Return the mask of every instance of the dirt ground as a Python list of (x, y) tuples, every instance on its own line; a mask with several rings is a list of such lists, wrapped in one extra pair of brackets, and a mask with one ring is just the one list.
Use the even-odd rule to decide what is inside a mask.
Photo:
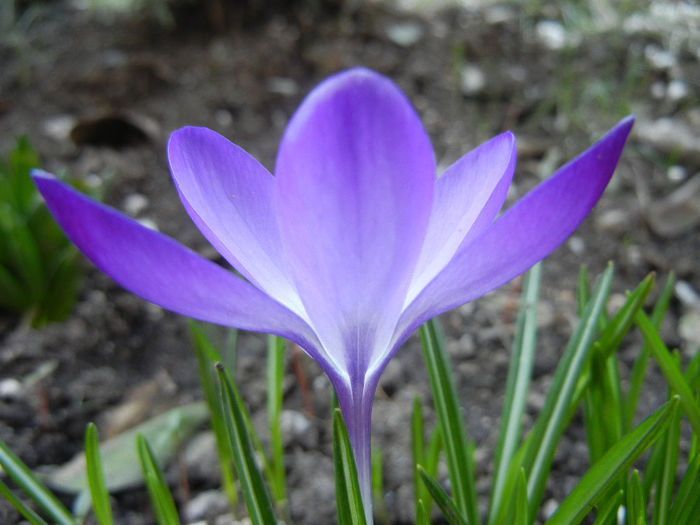
[[(187, 218), (170, 179), (164, 148), (170, 132), (184, 125), (203, 125), (219, 131), (271, 168), (284, 126), (304, 95), (326, 75), (354, 65), (368, 66), (395, 79), (414, 104), (432, 140), (441, 170), (477, 144), (510, 128), (518, 138), (518, 165), (509, 204), (589, 145), (626, 114), (636, 113), (637, 123), (610, 187), (583, 226), (544, 263), (539, 344), (526, 425), (535, 417), (575, 319), (575, 283), (580, 263), (597, 275), (609, 261), (615, 261), (614, 305), (651, 270), (663, 279), (672, 269), (680, 280), (662, 334), (669, 345), (688, 353), (700, 345), (700, 244), (697, 237), (700, 220), (700, 105), (700, 10), (685, 2), (590, 3), (570, 2), (403, 2), (294, 2), (287, 8), (263, 9), (260, 2), (205, 2), (208, 9), (181, 2), (161, 16), (150, 10), (119, 14), (80, 7), (78, 2), (56, 1), (33, 3), (8, 21), (0, 39), (0, 152), (7, 152), (18, 135), (27, 134), (48, 170), (69, 173), (105, 190), (105, 202), (149, 223), (214, 260), (222, 261)], [(85, 424), (95, 420), (103, 430), (114, 422), (114, 408), (136, 400), (138, 418), (144, 418), (172, 406), (201, 398), (186, 320), (134, 297), (85, 262), (86, 275), (74, 313), (68, 320), (36, 331), (9, 314), (0, 314), (0, 437), (34, 469), (64, 464), (82, 449)], [(486, 503), (520, 285), (516, 281), (443, 317), (469, 434), (475, 440), (479, 494)], [(335, 522), (329, 417), (329, 384), (314, 363), (289, 349), (286, 369), (284, 409), (291, 522), (310, 525)], [(411, 523), (412, 501), (409, 430), (411, 402), (416, 394), (424, 401), (427, 420), (433, 424), (427, 380), (416, 338), (407, 343), (383, 375), (374, 410), (373, 440), (383, 453), (385, 502), (392, 523)], [(218, 479), (211, 450), (183, 451), (168, 469), (185, 522), (234, 523), (217, 493)], [(237, 375), (244, 398), (265, 437), (264, 337), (245, 333), (240, 336)], [(582, 426), (577, 420), (561, 441), (543, 507), (550, 510), (571, 490), (588, 464)], [(145, 491), (138, 487), (114, 494), (117, 523), (153, 524)], [(639, 417), (658, 407), (667, 393), (659, 372), (651, 368)], [(621, 349), (621, 371), (625, 377), (640, 345), (636, 333)], [(18, 517), (9, 505), (0, 501), (0, 523), (18, 523)]]

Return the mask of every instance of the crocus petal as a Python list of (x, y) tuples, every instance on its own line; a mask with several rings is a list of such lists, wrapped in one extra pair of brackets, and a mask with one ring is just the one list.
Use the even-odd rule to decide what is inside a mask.
[(318, 341), (305, 322), (286, 308), (243, 280), (164, 235), (143, 226), (113, 209), (91, 200), (47, 173), (35, 170), (33, 177), (51, 212), (74, 244), (100, 269), (125, 288), (142, 297), (167, 309), (197, 319), (248, 330), (275, 333), (298, 343), (317, 356)]
[[(633, 123), (633, 117), (627, 117), (615, 126), (604, 138), (567, 164), (521, 199), (472, 242), (462, 246), (451, 261), (406, 309), (399, 323), (395, 344), (403, 340), (421, 323), (439, 314), (477, 298), (512, 279), (549, 254), (565, 240), (583, 220), (601, 196), (613, 173)], [(390, 353), (375, 365), (380, 368), (390, 358)]]
[(205, 128), (186, 127), (173, 133), (168, 144), (168, 153), (172, 175), (183, 203), (191, 218), (209, 241), (236, 269), (259, 288), (298, 313), (303, 313), (303, 308), (280, 251), (280, 239), (274, 207), (274, 177), (258, 162), (243, 150), (215, 132)]
[(364, 372), (367, 359), (374, 351), (388, 343), (397, 320), (424, 236), (432, 203), (435, 168), (431, 145), (419, 119), (407, 99), (391, 81), (369, 70), (353, 69), (330, 78), (311, 92), (291, 120), (284, 135), (277, 158), (277, 207), (283, 242), (298, 289), (313, 325), (323, 344), (342, 358), (351, 374)]
[(459, 246), (470, 241), (489, 226), (501, 208), (505, 200), (515, 167), (516, 153), (515, 137), (508, 131), (483, 144), (465, 155), (447, 169), (436, 182), (433, 207), (425, 239), (413, 279), (405, 301), (407, 306), (416, 296), (445, 266), (452, 258)]

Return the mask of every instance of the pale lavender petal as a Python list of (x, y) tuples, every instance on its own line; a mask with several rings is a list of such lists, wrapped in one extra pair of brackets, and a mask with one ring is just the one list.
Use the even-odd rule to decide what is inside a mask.
[(415, 112), (401, 91), (388, 79), (366, 69), (353, 69), (330, 78), (311, 92), (292, 119), (284, 135), (277, 159), (277, 207), (283, 243), (299, 292), (313, 325), (324, 345), (344, 360), (351, 375), (364, 372), (368, 357), (388, 344), (400, 311), (425, 233), (431, 207), (435, 172), (434, 158), (429, 140)]
[(303, 314), (303, 309), (280, 249), (281, 244), (274, 205), (274, 177), (254, 158), (219, 134), (206, 128), (187, 127), (173, 133), (168, 144), (168, 153), (171, 171), (182, 201), (191, 218), (209, 241), (238, 271), (259, 288), (297, 313)]
[[(400, 321), (392, 350), (421, 323), (443, 312), (472, 300), (511, 280), (548, 255), (566, 239), (584, 219), (596, 203), (610, 180), (634, 121), (633, 117), (627, 117), (620, 122), (600, 141), (571, 161), (521, 199), (479, 236), (459, 250), (447, 266), (418, 296), (405, 311)], [(376, 363), (376, 368), (382, 369), (391, 352)]]
[(164, 235), (143, 226), (113, 209), (91, 200), (47, 173), (35, 170), (32, 175), (51, 212), (71, 240), (96, 266), (130, 291), (169, 310), (197, 319), (247, 330), (267, 332), (283, 336), (301, 345), (315, 358), (319, 358), (319, 343), (307, 324), (295, 314), (250, 284)]
[(433, 207), (426, 236), (415, 272), (405, 303), (407, 306), (418, 294), (447, 264), (461, 245), (469, 241), (490, 225), (505, 201), (514, 170), (516, 158), (516, 149), (515, 138), (511, 132), (505, 132), (483, 144), (465, 155), (447, 169), (436, 182)]

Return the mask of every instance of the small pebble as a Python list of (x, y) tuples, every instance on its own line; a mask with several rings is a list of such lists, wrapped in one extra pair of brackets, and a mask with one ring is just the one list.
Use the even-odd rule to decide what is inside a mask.
[(686, 169), (682, 166), (678, 165), (673, 165), (668, 168), (667, 173), (667, 178), (672, 182), (681, 182), (687, 178), (687, 173)]
[(159, 231), (159, 229), (156, 223), (153, 219), (147, 218), (141, 218), (136, 222), (138, 222), (143, 226), (154, 231)]
[(537, 23), (536, 32), (538, 40), (547, 48), (551, 50), (559, 50), (565, 47), (567, 40), (566, 30), (562, 24), (556, 21), (550, 20), (543, 20)]
[(680, 280), (675, 283), (674, 290), (675, 294), (681, 303), (688, 307), (693, 308), (700, 309), (700, 296), (697, 291), (693, 288), (691, 284), (684, 280)]
[(542, 511), (545, 517), (548, 519), (552, 516), (557, 509), (559, 505), (557, 501), (553, 499), (549, 499), (543, 504)]
[(123, 206), (126, 213), (132, 216), (137, 216), (148, 207), (149, 202), (148, 198), (144, 195), (139, 193), (134, 193), (129, 195), (125, 198)]
[(200, 493), (193, 497), (185, 506), (183, 512), (185, 519), (189, 521), (202, 520), (225, 513), (229, 507), (229, 502), (227, 497), (223, 491), (215, 490), (209, 490)]
[(486, 85), (486, 79), (484, 74), (480, 68), (472, 65), (467, 65), (462, 68), (460, 84), (461, 91), (464, 95), (471, 96), (480, 93)]
[(227, 127), (231, 125), (233, 121), (233, 116), (229, 110), (221, 108), (222, 109), (217, 109), (214, 113), (214, 118), (218, 125), (222, 127)]
[(13, 401), (20, 398), (23, 390), (21, 382), (14, 378), (8, 378), (0, 381), (0, 399)]
[(393, 43), (403, 47), (409, 47), (419, 42), (423, 35), (423, 29), (420, 24), (413, 22), (405, 22), (403, 23), (396, 23), (389, 26), (386, 31), (388, 39)]
[(567, 244), (570, 250), (576, 255), (582, 255), (585, 251), (585, 241), (581, 237), (577, 236), (573, 236), (568, 240)]
[(271, 93), (287, 96), (293, 96), (297, 94), (299, 90), (299, 87), (295, 80), (287, 77), (271, 77), (267, 82), (267, 90)]
[(666, 70), (676, 65), (676, 57), (670, 52), (654, 44), (648, 44), (644, 50), (644, 54), (647, 61), (654, 69), (661, 70)]
[(688, 87), (686, 83), (680, 80), (674, 80), (669, 83), (666, 91), (666, 95), (670, 100), (675, 101), (679, 101), (687, 98), (689, 92)]

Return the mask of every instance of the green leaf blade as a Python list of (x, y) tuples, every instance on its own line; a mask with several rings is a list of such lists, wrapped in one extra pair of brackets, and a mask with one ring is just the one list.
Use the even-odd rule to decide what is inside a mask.
[(162, 471), (150, 446), (145, 438), (140, 433), (136, 437), (136, 444), (143, 474), (146, 485), (153, 507), (156, 520), (159, 525), (179, 525), (180, 521), (172, 494), (164, 478)]
[(453, 494), (457, 507), (471, 525), (477, 525), (479, 521), (473, 460), (470, 456), (470, 448), (460, 408), (450, 361), (446, 351), (440, 327), (436, 319), (432, 319), (420, 327), (419, 332), (436, 410), (438, 417)]
[(338, 513), (338, 523), (342, 525), (367, 525), (367, 521), (361, 495), (354, 455), (342, 414), (339, 408), (333, 408), (333, 454), (336, 494), (336, 501)]
[(525, 409), (536, 347), (537, 331), (537, 313), (536, 309), (539, 296), (539, 287), (541, 279), (541, 265), (537, 264), (527, 272), (523, 285), (521, 309), (518, 316), (515, 338), (510, 362), (498, 441), (494, 456), (495, 465), (490, 504), (488, 524), (493, 525), (497, 514), (496, 511), (503, 503), (505, 496), (506, 477), (512, 460), (520, 440), (522, 417)]
[(89, 423), (86, 430), (85, 437), (85, 454), (87, 478), (92, 502), (96, 518), (100, 525), (113, 525), (113, 519), (109, 496), (106, 488), (101, 460), (99, 450), (99, 444), (97, 428), (93, 423)]
[(52, 492), (45, 487), (30, 470), (9, 448), (1, 439), (0, 441), (0, 465), (3, 469), (17, 485), (22, 490), (59, 525), (76, 525), (76, 522), (71, 514)]
[(239, 481), (251, 522), (255, 525), (275, 525), (277, 522), (274, 515), (272, 504), (264, 484), (262, 476), (256, 464), (246, 419), (246, 412), (241, 399), (230, 378), (226, 373), (222, 366), (217, 366), (220, 399), (235, 465)]
[(665, 404), (638, 426), (627, 434), (604, 455), (584, 476), (579, 483), (561, 504), (553, 516), (547, 521), (545, 525), (577, 525), (598, 502), (600, 497), (606, 492), (646, 449), (654, 443), (666, 429), (671, 420), (674, 408), (678, 404), (679, 400), (675, 398)]
[(442, 512), (450, 525), (468, 525), (467, 519), (460, 511), (455, 503), (447, 494), (432, 476), (429, 475), (423, 468), (419, 466), (419, 472), (425, 485), (430, 493), (433, 499)]

